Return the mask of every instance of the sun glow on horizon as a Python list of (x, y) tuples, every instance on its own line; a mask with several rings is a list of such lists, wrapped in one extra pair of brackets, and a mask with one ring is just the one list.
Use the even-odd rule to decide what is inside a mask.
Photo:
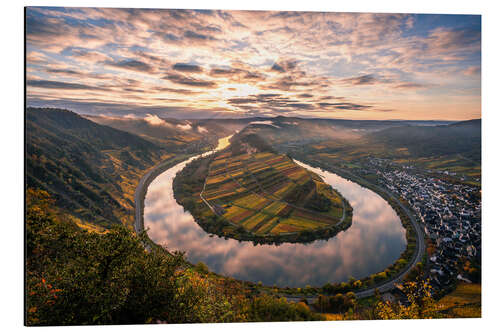
[(253, 85), (248, 84), (232, 83), (224, 84), (219, 87), (216, 91), (216, 95), (224, 99), (237, 98), (247, 97), (252, 95), (256, 95), (260, 93), (260, 89)]

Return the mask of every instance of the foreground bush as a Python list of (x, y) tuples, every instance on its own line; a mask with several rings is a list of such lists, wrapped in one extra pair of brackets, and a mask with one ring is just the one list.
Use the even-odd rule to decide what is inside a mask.
[(276, 299), (269, 296), (249, 298), (237, 287), (229, 289), (215, 283), (208, 278), (206, 266), (200, 264), (191, 270), (180, 252), (169, 254), (161, 248), (153, 247), (147, 251), (143, 247), (144, 238), (138, 237), (123, 227), (117, 226), (102, 234), (86, 232), (52, 208), (54, 203), (45, 191), (27, 190), (26, 223), (26, 324), (31, 325), (59, 325), (173, 323), (255, 321), (314, 320), (322, 318), (314, 314), (304, 304), (291, 304), (282, 299)]
[(285, 298), (276, 298), (268, 295), (252, 299), (249, 311), (249, 321), (264, 321), (268, 322), (277, 321), (305, 321), (320, 320), (325, 319), (321, 315), (311, 312), (307, 305), (301, 303), (291, 304), (287, 302)]

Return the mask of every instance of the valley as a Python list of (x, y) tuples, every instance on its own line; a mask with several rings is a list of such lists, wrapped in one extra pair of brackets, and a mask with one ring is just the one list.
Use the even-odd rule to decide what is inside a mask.
[[(144, 125), (140, 119), (115, 121), (100, 125), (66, 110), (28, 109), (28, 123), (31, 133), (28, 139), (28, 186), (45, 188), (55, 198), (59, 213), (89, 232), (108, 233), (119, 223), (131, 229), (134, 224), (138, 235), (145, 229), (150, 239), (148, 249), (154, 249), (154, 243), (165, 245), (169, 252), (186, 251), (187, 265), (206, 266), (212, 277), (221, 281), (240, 280), (247, 292), (283, 296), (293, 302), (305, 298), (316, 303), (317, 295), (354, 292), (355, 297), (369, 299), (378, 290), (396, 295), (394, 286), (416, 278), (422, 269), (433, 279), (430, 284), (443, 295), (452, 290), (457, 273), (461, 279), (477, 281), (478, 258), (481, 252), (475, 238), (466, 238), (451, 224), (449, 215), (436, 225), (433, 210), (447, 208), (416, 206), (415, 196), (427, 194), (405, 190), (409, 182), (420, 182), (424, 174), (440, 179), (440, 185), (451, 193), (458, 189), (467, 195), (466, 201), (445, 197), (456, 206), (466, 204), (456, 216), (464, 229), (479, 230), (475, 219), (462, 214), (476, 214), (471, 203), (477, 200), (478, 156), (474, 155), (476, 140), (458, 142), (457, 148), (444, 155), (442, 148), (456, 135), (474, 133), (475, 122), (450, 126), (441, 123), (433, 128), (442, 134), (416, 135), (410, 142), (398, 138), (405, 135), (397, 127), (406, 123), (325, 121), (278, 117), (271, 120), (221, 120), (212, 128), (209, 121), (190, 121), (192, 129), (179, 131), (179, 143), (174, 145), (161, 139), (172, 135), (171, 125)], [(419, 141), (434, 145), (429, 152), (418, 150)], [(319, 255), (330, 263), (343, 262), (341, 266), (320, 264), (316, 259)], [(415, 223), (424, 223), (426, 236), (412, 228)], [(208, 130), (200, 136), (196, 126), (202, 122)], [(250, 265), (246, 256), (261, 258), (255, 265)], [(343, 254), (356, 253), (356, 262), (349, 261)], [(428, 188), (433, 180), (423, 180), (419, 188)], [(302, 267), (311, 273), (299, 275), (295, 267)], [(115, 209), (106, 198), (107, 194), (117, 202)], [(352, 242), (353, 234), (362, 235), (359, 242)], [(461, 242), (472, 242), (467, 249), (460, 247)], [(225, 143), (212, 153), (217, 141)], [(460, 261), (453, 260), (453, 253), (460, 253)], [(372, 253), (378, 253), (378, 260), (373, 260)], [(73, 178), (81, 173), (88, 177)], [(380, 252), (390, 244), (389, 251)], [(426, 128), (423, 133), (435, 133)]]
[(290, 242), (309, 241), (315, 238), (327, 238), (349, 227), (352, 217), (352, 207), (340, 194), (328, 185), (317, 175), (296, 164), (290, 157), (277, 153), (254, 135), (244, 136), (237, 135), (231, 139), (231, 145), (225, 149), (201, 160), (192, 162), (181, 171), (174, 181), (174, 188), (177, 200), (194, 214), (198, 222), (216, 234), (243, 240), (252, 240), (258, 242)]

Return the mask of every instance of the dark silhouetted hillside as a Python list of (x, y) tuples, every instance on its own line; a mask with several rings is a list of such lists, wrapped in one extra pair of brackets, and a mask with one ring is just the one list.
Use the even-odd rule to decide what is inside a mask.
[(57, 109), (28, 108), (26, 112), (26, 187), (42, 188), (54, 196), (57, 205), (83, 221), (92, 220), (103, 226), (108, 226), (113, 223), (120, 223), (131, 218), (133, 210), (132, 194), (134, 185), (147, 168), (160, 160), (165, 151), (152, 143), (132, 134), (97, 124), (70, 111)]
[(445, 155), (460, 154), (475, 161), (480, 161), (481, 157), (481, 121), (478, 119), (439, 126), (408, 126), (394, 127), (375, 132), (367, 135), (367, 138), (377, 143), (382, 143), (395, 149), (400, 148), (407, 148), (413, 156), (422, 156)]

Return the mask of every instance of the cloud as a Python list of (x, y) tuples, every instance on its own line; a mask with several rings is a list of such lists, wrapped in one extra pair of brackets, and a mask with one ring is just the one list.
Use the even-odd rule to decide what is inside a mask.
[(289, 60), (284, 60), (282, 61), (276, 62), (272, 65), (271, 70), (276, 72), (283, 73), (287, 72), (292, 71), (296, 68), (298, 63), (297, 61)]
[(96, 87), (83, 84), (58, 81), (44, 80), (27, 80), (27, 85), (33, 87), (49, 89), (75, 90), (107, 90), (104, 88)]
[(175, 63), (172, 68), (177, 71), (183, 72), (196, 73), (200, 73), (204, 70), (203, 69), (201, 66), (183, 63)]
[(197, 130), (198, 132), (202, 134), (204, 133), (208, 133), (208, 131), (205, 127), (199, 126), (198, 125)]
[(203, 87), (212, 88), (217, 86), (218, 85), (214, 82), (195, 78), (172, 73), (173, 74), (168, 74), (163, 77), (164, 80), (166, 80), (182, 85), (197, 87)]
[(134, 114), (139, 118), (144, 118), (146, 114), (150, 113), (159, 115), (163, 117), (172, 117), (181, 119), (190, 118), (198, 118), (198, 119), (223, 117), (224, 118), (240, 118), (243, 116), (227, 108), (221, 107), (214, 108), (206, 107), (199, 107), (195, 108), (191, 107), (175, 106), (162, 105), (160, 106), (146, 106), (115, 102), (111, 102), (87, 98), (78, 100), (78, 99), (61, 98), (57, 99), (45, 97), (41, 98), (31, 95), (27, 97), (27, 105), (34, 107), (44, 107), (63, 108), (73, 110), (83, 114), (96, 115), (103, 113), (115, 114), (119, 116)]
[(166, 126), (167, 124), (164, 120), (160, 118), (157, 115), (147, 114), (146, 115), (144, 118), (145, 121), (151, 125), (156, 126)]
[(261, 73), (256, 70), (249, 70), (244, 68), (230, 67), (225, 68), (221, 67), (212, 68), (208, 74), (209, 75), (214, 78), (226, 78), (236, 80), (240, 82), (246, 81), (251, 82), (261, 82), (265, 80), (266, 76), (262, 73)]
[(168, 43), (173, 42), (177, 42), (181, 40), (182, 38), (176, 35), (171, 33), (159, 32), (154, 32), (155, 37), (159, 37), (164, 41)]
[(240, 74), (246, 72), (242, 70), (237, 68), (213, 68), (212, 70), (211, 68), (210, 75), (213, 76), (232, 76), (236, 74)]
[(253, 121), (248, 124), (251, 125), (266, 125), (271, 126), (276, 128), (280, 128), (279, 126), (275, 125), (272, 121), (268, 120), (264, 121)]
[(27, 55), (26, 60), (27, 64), (33, 64), (44, 63), (50, 60), (43, 54), (44, 53), (34, 51), (32, 52), (31, 52)]
[(471, 66), (464, 70), (464, 74), (468, 76), (476, 76), (481, 74), (481, 67), (479, 66)]
[(185, 95), (198, 95), (202, 93), (201, 91), (198, 91), (186, 89), (180, 89), (164, 87), (153, 87), (151, 90), (151, 91), (163, 93), (167, 92), (169, 93)]
[(356, 110), (354, 111), (366, 110), (372, 108), (372, 106), (368, 105), (364, 105), (345, 102), (347, 103), (332, 103), (320, 102), (322, 103), (317, 103), (320, 107), (328, 109), (343, 110)]
[(372, 74), (367, 74), (369, 75), (364, 75), (356, 77), (349, 78), (341, 80), (341, 82), (352, 85), (369, 85), (374, 84), (378, 82), (377, 78)]
[(175, 126), (178, 127), (180, 129), (185, 131), (193, 129), (191, 128), (193, 127), (189, 124), (179, 124)]
[(69, 69), (53, 68), (47, 68), (46, 71), (47, 73), (58, 74), (65, 74), (71, 76), (80, 76), (83, 74), (82, 72)]
[(309, 98), (314, 97), (314, 96), (308, 93), (302, 93), (304, 94), (299, 94), (298, 97), (303, 98)]
[(26, 29), (27, 37), (31, 40), (35, 40), (39, 38), (52, 38), (58, 36), (63, 32), (59, 29), (55, 23), (62, 23), (62, 20), (57, 19), (45, 20), (42, 18), (36, 17), (31, 15), (27, 15), (26, 20)]
[(481, 41), (481, 33), (480, 29), (471, 27), (465, 28), (448, 29), (443, 27), (439, 27), (432, 31), (428, 38), (429, 51), (434, 52), (438, 51), (447, 53), (459, 50), (479, 50)]
[[(83, 110), (104, 109), (111, 106), (120, 112), (135, 110), (160, 116), (169, 115), (170, 110), (180, 115), (200, 114), (210, 112), (238, 117), (253, 115), (307, 115), (314, 112), (338, 111), (335, 116), (349, 117), (349, 106), (355, 111), (363, 107), (374, 114), (383, 109), (396, 110), (390, 115), (401, 119), (425, 117), (425, 112), (447, 119), (478, 113), (480, 109), (480, 90), (477, 79), (480, 74), (481, 44), (481, 17), (472, 15), (417, 15), (395, 14), (238, 11), (154, 10), (148, 9), (28, 7), (26, 11), (27, 75), (32, 87), (44, 87), (48, 89), (28, 89), (26, 98), (56, 101), (79, 107)], [(470, 92), (458, 106), (453, 104), (450, 94), (466, 90)], [(317, 102), (338, 102), (340, 98), (331, 98), (332, 94), (345, 97), (341, 102), (353, 104), (321, 106)], [(233, 84), (249, 85), (249, 89), (230, 91), (226, 86)], [(416, 95), (413, 90), (434, 87), (431, 94), (426, 91)], [(406, 97), (413, 98), (411, 107), (402, 102)]]
[(394, 88), (399, 89), (417, 89), (426, 88), (429, 86), (421, 84), (410, 82), (403, 82), (405, 83), (400, 83), (394, 86)]
[(288, 102), (287, 107), (300, 109), (305, 110), (309, 110), (314, 109), (314, 105), (307, 103), (289, 103)]
[(107, 60), (106, 65), (117, 68), (129, 70), (139, 72), (152, 72), (153, 68), (149, 65), (143, 62), (136, 60), (131, 59), (133, 60), (124, 60), (117, 62), (108, 61)]
[(268, 94), (263, 94), (251, 95), (247, 97), (237, 98), (231, 98), (226, 101), (230, 104), (240, 107), (244, 108), (271, 109), (275, 111), (297, 110), (314, 110), (316, 107), (316, 105), (312, 103), (303, 103), (296, 99), (290, 98), (280, 94), (274, 94), (270, 93)]
[(75, 60), (82, 61), (88, 63), (92, 63), (92, 64), (101, 62), (102, 63), (108, 62), (112, 62), (112, 58), (105, 54), (97, 51), (88, 50), (80, 49), (72, 49), (71, 51), (70, 49), (71, 55), (71, 57), (75, 59)]
[(202, 41), (213, 40), (217, 40), (214, 37), (209, 35), (197, 33), (193, 31), (189, 30), (184, 33), (184, 37), (188, 39)]

